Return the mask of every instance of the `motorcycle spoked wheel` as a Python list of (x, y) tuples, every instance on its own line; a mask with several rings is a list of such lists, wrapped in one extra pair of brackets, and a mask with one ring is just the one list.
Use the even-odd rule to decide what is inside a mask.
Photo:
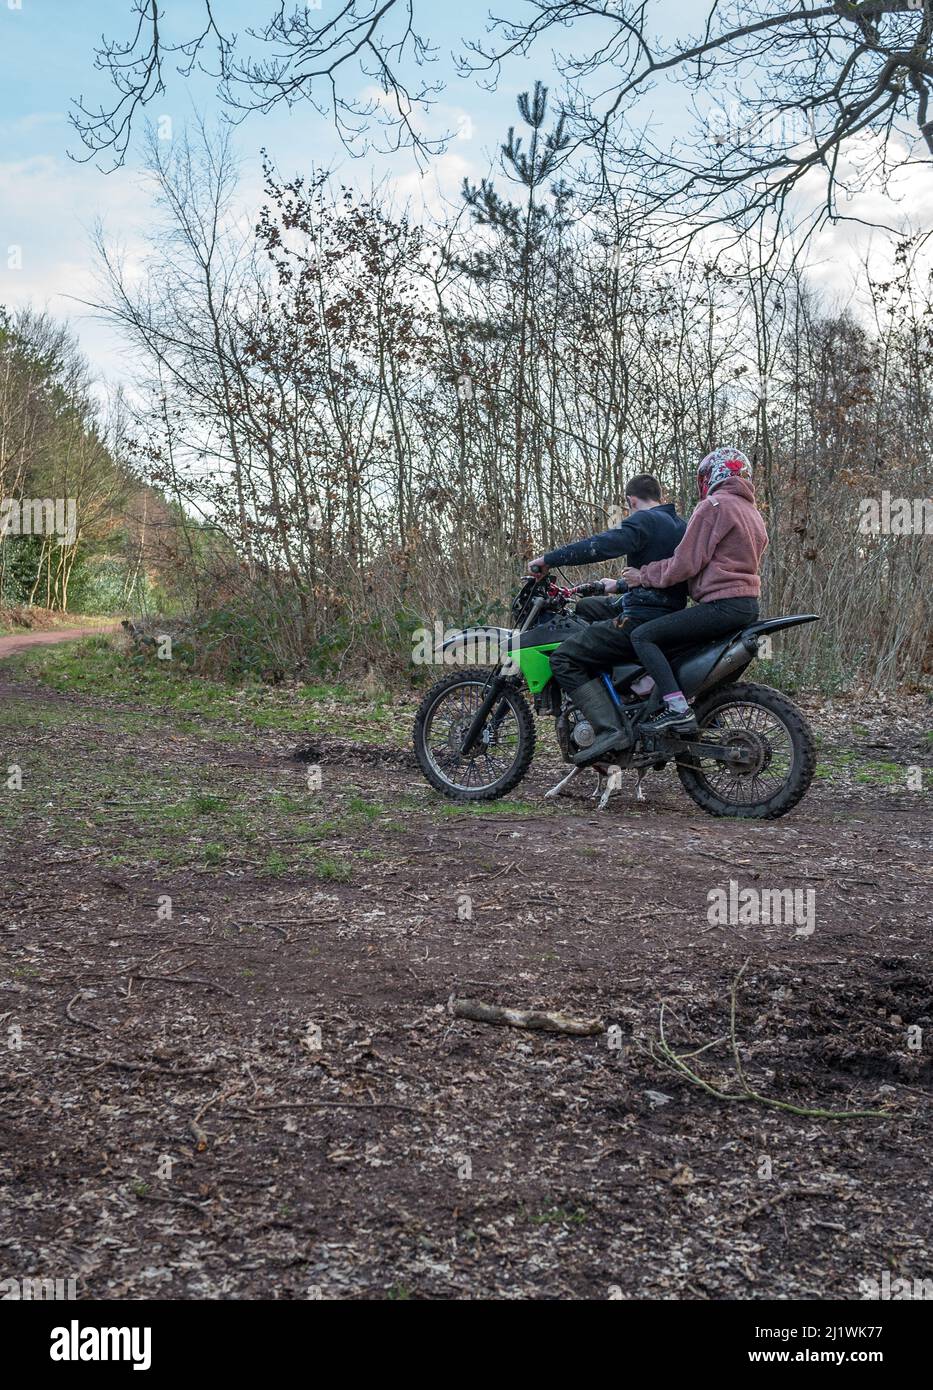
[(810, 786), (816, 766), (816, 749), (810, 728), (802, 712), (779, 692), (766, 686), (745, 682), (721, 687), (695, 707), (699, 731), (693, 738), (712, 737), (743, 749), (743, 759), (737, 764), (725, 764), (693, 754), (678, 759), (677, 770), (683, 787), (694, 802), (710, 815), (755, 819), (777, 819), (796, 807)]
[(458, 750), (467, 728), (485, 696), (490, 671), (479, 668), (453, 672), (436, 683), (426, 694), (416, 714), (414, 729), (414, 748), (420, 768), (431, 785), (454, 801), (485, 801), (503, 797), (523, 779), (534, 755), (536, 731), (532, 712), (520, 689), (508, 684), (487, 719), (486, 725), (471, 753), (465, 757)]

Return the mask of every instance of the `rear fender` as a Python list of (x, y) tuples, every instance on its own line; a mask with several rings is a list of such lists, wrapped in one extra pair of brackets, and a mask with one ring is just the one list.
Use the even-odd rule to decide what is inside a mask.
[(683, 691), (692, 698), (740, 675), (758, 654), (760, 637), (771, 632), (818, 620), (818, 614), (802, 614), (760, 621), (750, 625), (722, 646), (711, 645), (689, 655), (679, 663), (675, 662), (674, 667)]
[(742, 637), (752, 637), (819, 620), (819, 615), (813, 614), (798, 614), (778, 618), (762, 620), (751, 625), (743, 630)]

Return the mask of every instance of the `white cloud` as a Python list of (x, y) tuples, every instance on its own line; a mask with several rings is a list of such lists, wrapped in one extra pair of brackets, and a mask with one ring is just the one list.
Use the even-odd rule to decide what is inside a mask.
[(464, 177), (476, 181), (482, 172), (477, 165), (452, 145), (445, 153), (434, 159), (424, 175), (412, 170), (389, 180), (387, 187), (396, 203), (402, 205), (410, 204), (415, 216), (436, 217), (443, 216), (453, 202), (458, 202)]
[(14, 309), (30, 304), (70, 323), (80, 336), (82, 347), (97, 369), (118, 379), (126, 373), (126, 351), (112, 329), (89, 318), (87, 309), (75, 301), (97, 299), (99, 290), (90, 233), (97, 219), (119, 230), (122, 243), (139, 252), (149, 201), (140, 197), (138, 177), (126, 170), (107, 177), (87, 165), (78, 165), (51, 155), (37, 155), (24, 160), (0, 162), (0, 302)]
[[(837, 199), (837, 210), (843, 220), (827, 224), (812, 238), (807, 254), (810, 283), (841, 302), (865, 288), (864, 262), (868, 260), (874, 278), (882, 278), (893, 266), (893, 255), (898, 233), (924, 231), (933, 226), (933, 164), (908, 164), (908, 150), (892, 144), (888, 155), (901, 162), (885, 187), (876, 179), (870, 186)], [(877, 137), (865, 133), (849, 149), (838, 170), (840, 185), (857, 189), (861, 169), (872, 163), (877, 150)], [(816, 170), (801, 183), (798, 205), (801, 211), (814, 211), (825, 198), (825, 175)], [(933, 264), (933, 248), (920, 254), (920, 264)]]

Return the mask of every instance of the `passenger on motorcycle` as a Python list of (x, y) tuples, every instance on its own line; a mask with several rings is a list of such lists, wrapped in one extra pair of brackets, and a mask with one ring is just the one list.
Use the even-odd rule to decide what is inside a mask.
[(695, 716), (677, 682), (664, 648), (698, 645), (751, 624), (758, 619), (760, 587), (759, 565), (768, 541), (765, 525), (756, 505), (751, 462), (745, 454), (729, 445), (705, 455), (696, 472), (701, 500), (691, 515), (685, 534), (670, 558), (629, 566), (621, 577), (635, 594), (644, 585), (652, 592), (680, 589), (686, 581), (693, 606), (640, 625), (632, 633), (632, 644), (639, 660), (663, 696), (664, 709), (644, 724), (644, 729), (689, 732), (696, 728)]

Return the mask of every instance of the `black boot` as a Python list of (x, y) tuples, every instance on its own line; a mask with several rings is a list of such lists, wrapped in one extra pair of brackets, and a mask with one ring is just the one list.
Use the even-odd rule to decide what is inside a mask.
[(629, 734), (602, 677), (597, 677), (571, 693), (571, 698), (576, 709), (593, 727), (596, 737), (593, 743), (572, 757), (571, 761), (576, 765), (585, 765), (602, 757), (611, 751), (629, 748)]

